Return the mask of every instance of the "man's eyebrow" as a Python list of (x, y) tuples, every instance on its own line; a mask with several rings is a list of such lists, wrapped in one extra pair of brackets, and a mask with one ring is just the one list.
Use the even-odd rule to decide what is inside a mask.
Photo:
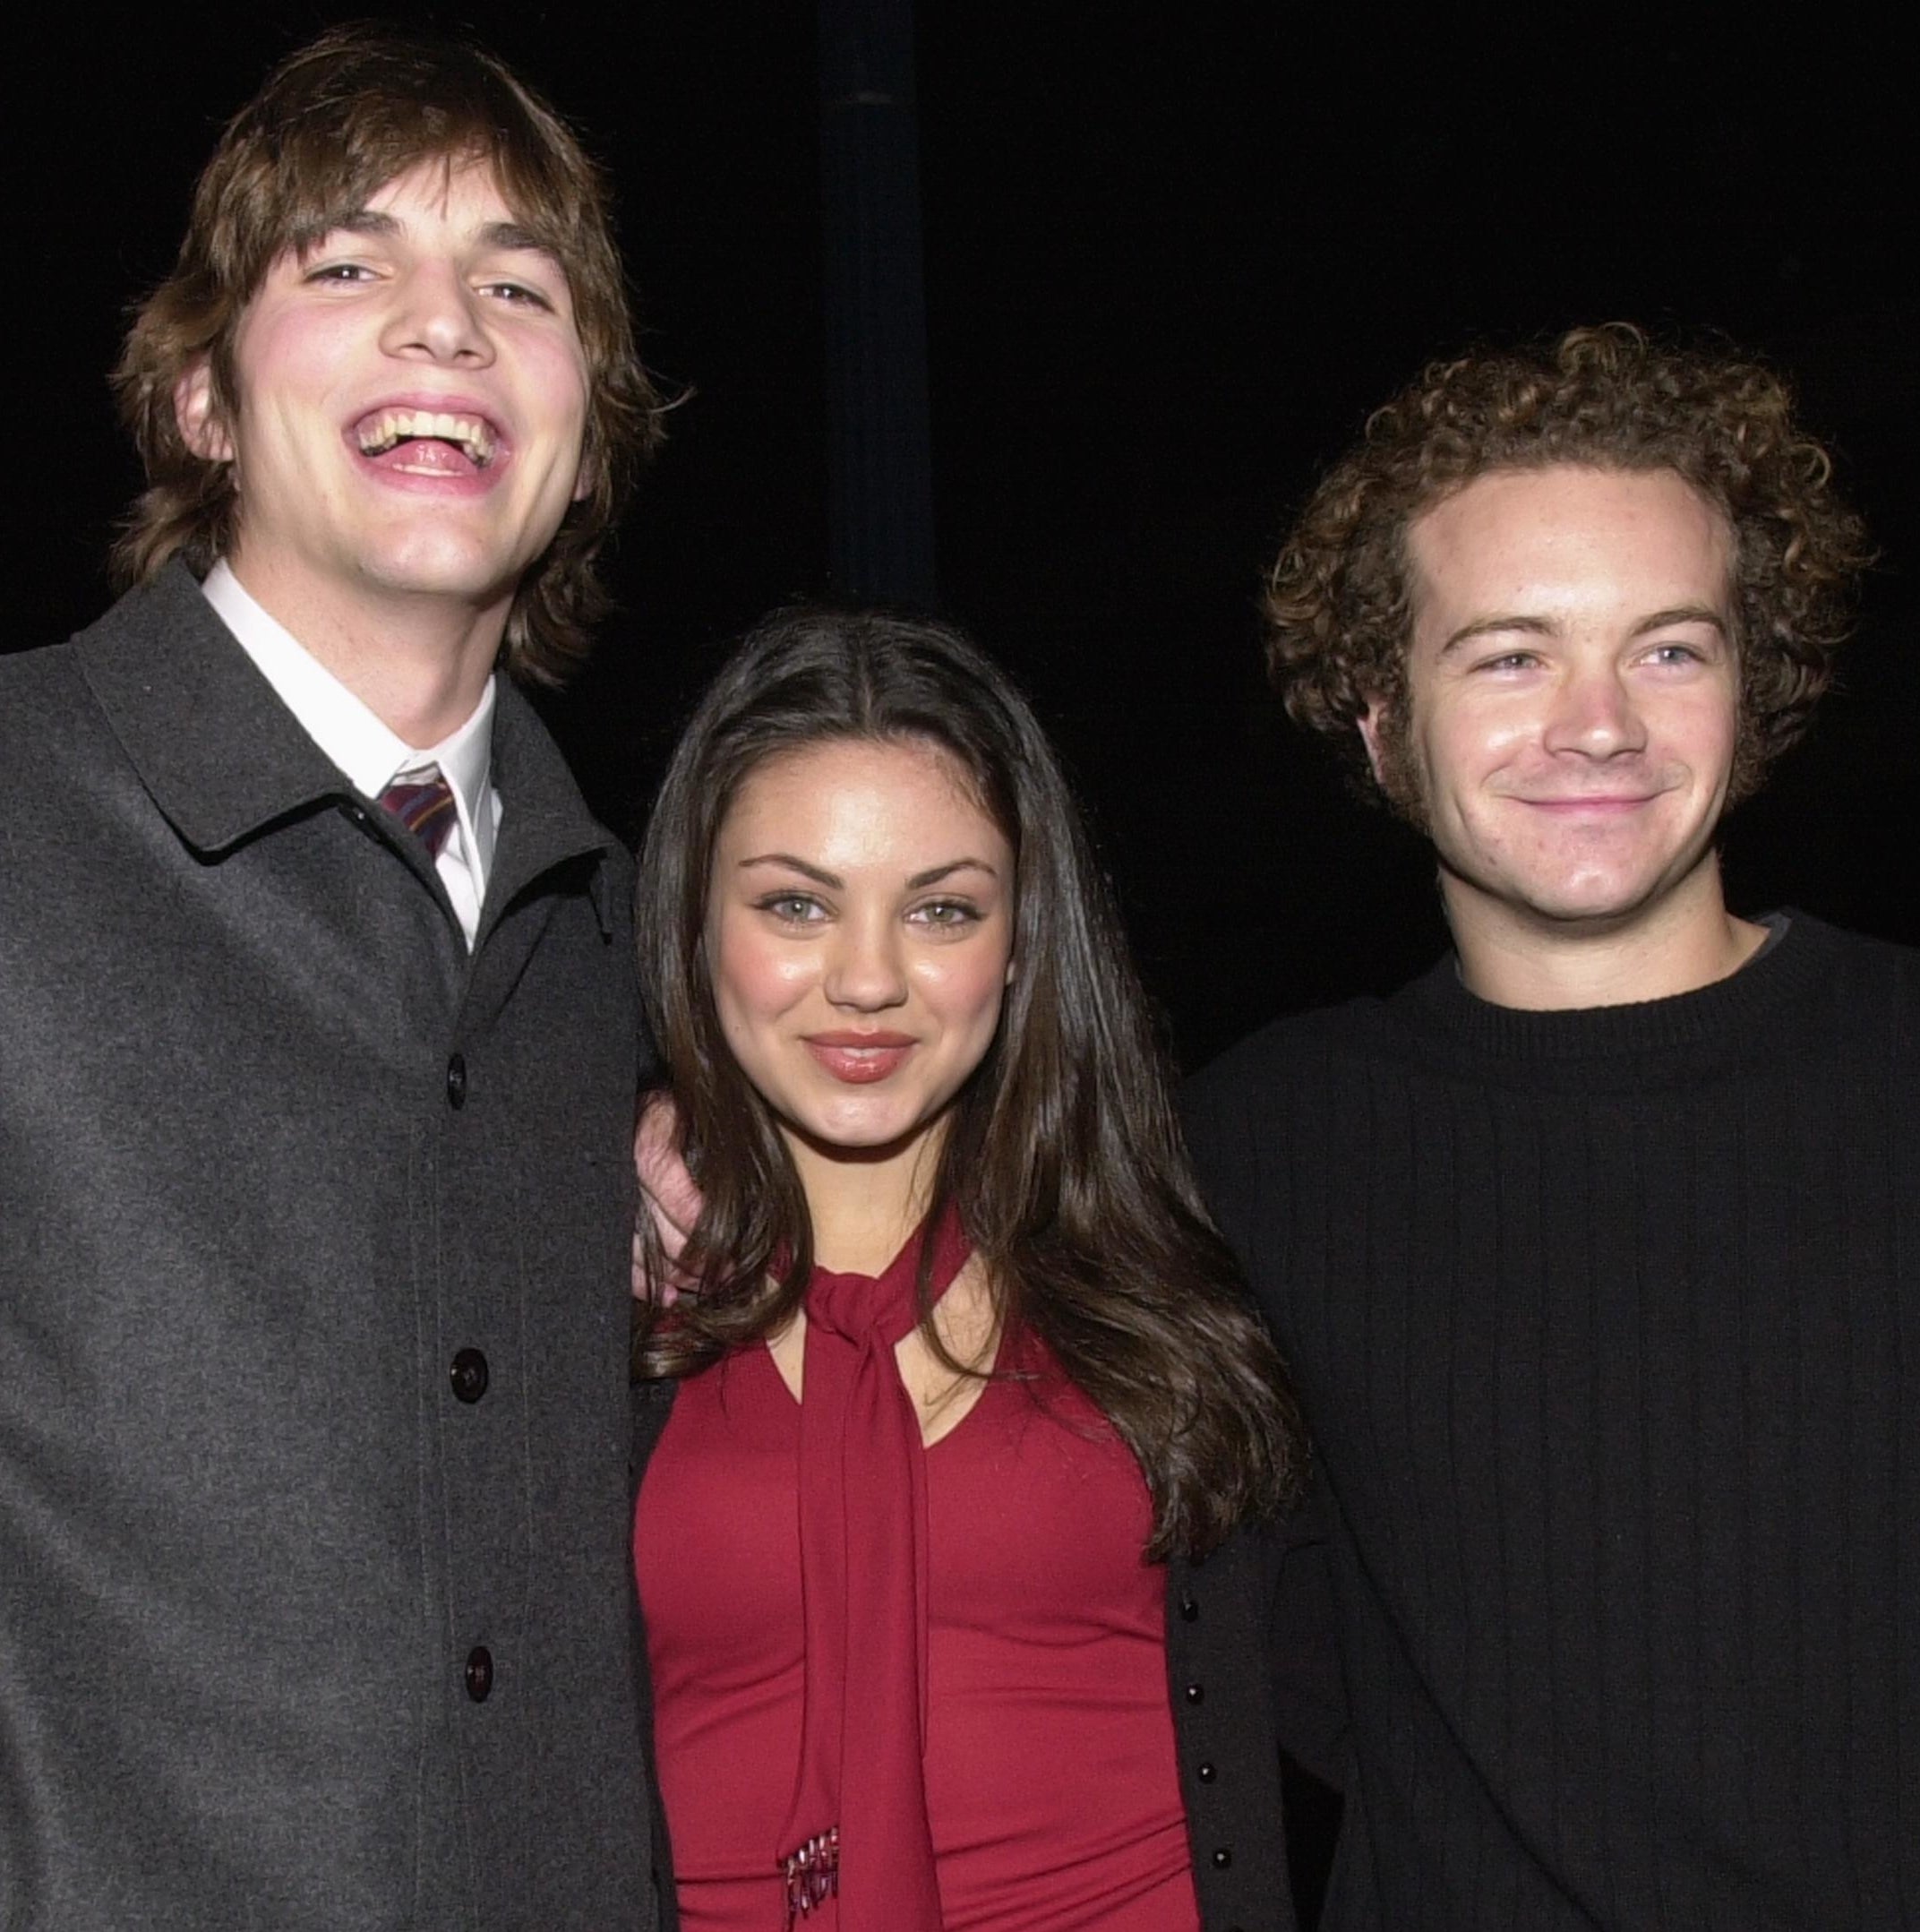
[(546, 256), (558, 266), (560, 258), (553, 244), (530, 228), (519, 222), (510, 220), (486, 223), (476, 236), (483, 246), (497, 250), (536, 253)]
[(1635, 624), (1632, 634), (1636, 637), (1676, 625), (1693, 623), (1708, 625), (1719, 632), (1723, 639), (1728, 635), (1728, 624), (1724, 615), (1708, 605), (1685, 604), (1650, 614)]
[[(1547, 617), (1518, 613), (1496, 613), (1470, 621), (1449, 635), (1437, 656), (1444, 657), (1457, 646), (1482, 635), (1511, 633), (1547, 637), (1559, 634), (1560, 625)], [(1721, 614), (1704, 605), (1683, 605), (1659, 611), (1637, 621), (1629, 634), (1636, 638), (1678, 624), (1697, 623), (1711, 626), (1725, 638), (1728, 633), (1728, 623)]]
[(361, 209), (344, 215), (316, 233), (316, 240), (330, 233), (345, 233), (376, 237), (390, 237), (400, 231), (400, 224), (391, 214), (369, 209)]
[(1436, 655), (1444, 657), (1462, 643), (1482, 635), (1496, 633), (1519, 632), (1530, 635), (1551, 636), (1557, 633), (1557, 626), (1546, 617), (1513, 613), (1498, 613), (1473, 619), (1450, 634)]
[[(482, 248), (499, 251), (537, 253), (559, 264), (559, 255), (552, 245), (525, 225), (514, 220), (486, 222), (475, 232), (474, 240)], [(362, 208), (343, 216), (323, 228), (315, 229), (310, 246), (316, 245), (328, 234), (349, 234), (375, 238), (390, 238), (402, 233), (402, 223), (390, 212)]]

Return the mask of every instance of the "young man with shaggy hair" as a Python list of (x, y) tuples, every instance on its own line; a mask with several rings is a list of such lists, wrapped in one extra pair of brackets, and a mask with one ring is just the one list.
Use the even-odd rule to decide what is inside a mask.
[(639, 1927), (654, 1923), (625, 1552), (626, 1299), (635, 1019), (625, 854), (593, 820), (510, 674), (552, 679), (580, 656), (597, 602), (591, 565), (658, 412), (635, 350), (601, 183), (571, 132), (491, 56), (442, 40), (355, 27), (295, 53), (228, 127), (201, 180), (178, 266), (134, 321), (117, 382), (150, 483), (121, 550), (128, 595), (71, 642), (0, 663), (0, 1924), (74, 1928)]
[(1715, 843), (1724, 813), (1801, 730), (1829, 678), (1864, 540), (1772, 374), (1659, 346), (1619, 327), (1576, 331), (1547, 348), (1437, 365), (1383, 411), (1311, 498), (1270, 582), (1273, 665), (1296, 718), (1344, 739), (1379, 792), (1431, 839), (1455, 953), (1398, 995), (1283, 1021), (1230, 1053), (1194, 1084), (1191, 1131), (1209, 1198), (1261, 1292), (1302, 1389), (1322, 1456), (1338, 1625), (1351, 1713), (1351, 1786), (1326, 1921), (1332, 1929), (1896, 1928), (1920, 1911), (1920, 957), (1791, 912), (1744, 918), (1724, 902)]

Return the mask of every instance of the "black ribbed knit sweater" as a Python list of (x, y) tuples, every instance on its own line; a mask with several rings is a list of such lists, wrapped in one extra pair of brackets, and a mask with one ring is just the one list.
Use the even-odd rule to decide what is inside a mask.
[(1325, 1922), (1332, 1930), (1920, 1927), (1920, 956), (1795, 916), (1780, 940), (1729, 980), (1681, 997), (1625, 1007), (1538, 1014), (1489, 1006), (1463, 991), (1451, 959), (1397, 996), (1281, 1022), (1232, 1052), (1192, 1084), (1190, 1127), (1204, 1182), (1284, 1343), (1315, 1427), (1333, 1507), (1332, 1555), (1356, 1777)]

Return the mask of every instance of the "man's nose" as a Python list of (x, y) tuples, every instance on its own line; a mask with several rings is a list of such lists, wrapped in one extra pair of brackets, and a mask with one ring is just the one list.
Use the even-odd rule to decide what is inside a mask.
[(382, 333), (382, 346), (390, 355), (472, 366), (483, 365), (493, 361), (493, 348), (480, 310), (482, 299), (449, 264), (420, 264), (406, 275), (396, 291), (392, 308)]
[(1572, 751), (1590, 758), (1605, 759), (1643, 749), (1647, 741), (1644, 725), (1631, 691), (1616, 669), (1610, 665), (1573, 668), (1556, 691), (1546, 739), (1548, 750)]

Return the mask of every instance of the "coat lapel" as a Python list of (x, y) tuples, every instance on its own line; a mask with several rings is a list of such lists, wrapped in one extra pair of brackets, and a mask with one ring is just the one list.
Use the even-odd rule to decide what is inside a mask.
[(186, 566), (176, 561), (150, 584), (132, 591), (73, 641), (81, 672), (141, 784), (181, 838), (202, 854), (219, 854), (269, 825), (325, 803), (356, 796), (348, 782), (292, 716), (207, 602)]
[[(150, 583), (128, 594), (74, 642), (81, 671), (141, 784), (184, 842), (203, 855), (219, 856), (273, 824), (333, 803), (365, 803), (282, 702), (213, 611), (187, 567), (176, 560)], [(481, 945), (499, 929), (504, 957), (497, 967), (501, 1000), (536, 942), (546, 914), (517, 903), (554, 869), (578, 865), (604, 937), (617, 928), (612, 900), (616, 870), (602, 862), (620, 850), (614, 837), (592, 818), (549, 734), (526, 700), (503, 679), (496, 698), (493, 781), (504, 803), (501, 835), (482, 919)], [(433, 891), (441, 890), (426, 854), (373, 813), (372, 821)]]

